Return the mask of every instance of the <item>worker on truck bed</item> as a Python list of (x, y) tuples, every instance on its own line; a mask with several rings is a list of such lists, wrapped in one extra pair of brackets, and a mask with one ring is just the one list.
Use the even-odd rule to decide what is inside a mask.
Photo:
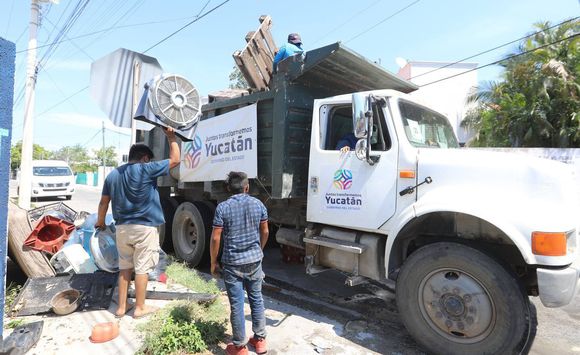
[(245, 337), (244, 288), (247, 293), (251, 312), (253, 336), (248, 343), (255, 348), (257, 354), (267, 353), (264, 305), (262, 294), (262, 284), (264, 276), (262, 269), (263, 249), (267, 242), (269, 234), (267, 210), (261, 201), (248, 195), (249, 185), (247, 174), (240, 172), (230, 172), (226, 181), (227, 190), (234, 195), (217, 206), (213, 223), (213, 231), (210, 245), (211, 267), (211, 272), (214, 277), (218, 277), (221, 269), (218, 262), (218, 254), (223, 233), (223, 251), (221, 261), (223, 268), (223, 277), (231, 309), (230, 321), (232, 326), (233, 342), (227, 345), (226, 350), (227, 355), (243, 355), (248, 354)]
[(129, 150), (129, 162), (117, 168), (110, 173), (105, 180), (98, 209), (98, 218), (94, 228), (105, 229), (105, 216), (111, 201), (116, 228), (116, 244), (119, 256), (118, 307), (115, 313), (116, 318), (122, 318), (134, 305), (127, 305), (127, 294), (133, 271), (135, 272), (136, 301), (133, 318), (141, 318), (156, 311), (155, 307), (145, 305), (145, 298), (148, 279), (148, 274), (153, 271), (159, 260), (159, 237), (157, 227), (165, 223), (164, 217), (157, 188), (157, 177), (169, 174), (170, 169), (180, 164), (180, 150), (172, 127), (164, 129), (170, 148), (169, 159), (151, 162), (153, 154), (150, 148), (143, 144), (134, 144)]
[(299, 34), (295, 33), (288, 34), (288, 42), (281, 46), (276, 54), (274, 58), (273, 64), (273, 68), (274, 72), (277, 72), (277, 64), (284, 59), (291, 56), (303, 53), (301, 38)]

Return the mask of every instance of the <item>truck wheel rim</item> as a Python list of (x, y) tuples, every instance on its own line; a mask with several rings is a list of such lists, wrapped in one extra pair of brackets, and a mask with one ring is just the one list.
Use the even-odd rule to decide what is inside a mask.
[(197, 230), (192, 218), (186, 216), (181, 224), (178, 232), (180, 237), (179, 240), (179, 249), (187, 254), (191, 254), (195, 251), (198, 236), (197, 235)]
[(424, 277), (420, 285), (418, 294), (420, 310), (424, 318), (432, 329), (444, 337), (454, 342), (468, 344), (479, 342), (490, 334), (496, 319), (495, 307), (488, 291), (484, 285), (475, 277), (458, 269), (445, 268), (436, 270)]

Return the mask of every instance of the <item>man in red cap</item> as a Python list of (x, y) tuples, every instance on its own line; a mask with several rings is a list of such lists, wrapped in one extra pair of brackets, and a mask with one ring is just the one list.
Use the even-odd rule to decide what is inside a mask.
[(275, 56), (273, 63), (274, 71), (275, 73), (277, 70), (277, 64), (284, 59), (291, 56), (304, 53), (304, 51), (302, 48), (302, 43), (300, 35), (296, 33), (292, 33), (288, 35), (288, 42), (279, 48), (279, 50)]

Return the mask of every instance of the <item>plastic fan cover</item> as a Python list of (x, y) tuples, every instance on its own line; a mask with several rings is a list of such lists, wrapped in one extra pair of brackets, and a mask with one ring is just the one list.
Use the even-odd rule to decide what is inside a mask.
[(156, 116), (166, 124), (176, 129), (184, 130), (189, 128), (197, 122), (201, 113), (201, 98), (196, 88), (188, 81), (184, 78), (180, 76), (172, 74), (164, 74), (154, 78), (149, 85), (149, 102), (151, 109)]

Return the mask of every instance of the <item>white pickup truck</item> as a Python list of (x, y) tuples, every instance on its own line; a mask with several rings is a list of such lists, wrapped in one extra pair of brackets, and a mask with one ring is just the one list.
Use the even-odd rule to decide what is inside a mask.
[[(528, 295), (538, 296), (546, 307), (559, 307), (568, 304), (580, 288), (578, 253), (579, 200), (571, 170), (561, 162), (460, 148), (447, 118), (404, 95), (417, 87), (391, 74), (338, 43), (281, 63), (269, 90), (231, 99), (213, 101), (205, 105), (196, 140), (183, 144), (183, 162), (172, 178), (158, 180), (167, 223), (161, 234), (166, 236), (164, 246), (172, 245), (177, 255), (195, 266), (207, 257), (214, 205), (228, 197), (221, 181), (223, 173), (213, 177), (206, 174), (223, 169), (254, 169), (251, 193), (266, 203), (272, 224), (276, 226), (276, 242), (303, 251), (306, 273), (313, 274), (331, 268), (350, 273), (345, 283), (352, 286), (366, 279), (395, 282), (399, 313), (410, 334), (429, 352), (444, 354), (504, 354), (518, 352), (525, 343), (532, 324)], [(161, 133), (155, 130), (144, 137), (160, 158), (168, 152)], [(347, 153), (337, 150), (339, 140), (349, 133), (356, 146)], [(251, 122), (248, 127), (239, 123), (238, 115)], [(207, 158), (213, 169), (200, 170)], [(202, 127), (212, 127), (211, 137)], [(241, 142), (241, 149), (229, 150)]]

